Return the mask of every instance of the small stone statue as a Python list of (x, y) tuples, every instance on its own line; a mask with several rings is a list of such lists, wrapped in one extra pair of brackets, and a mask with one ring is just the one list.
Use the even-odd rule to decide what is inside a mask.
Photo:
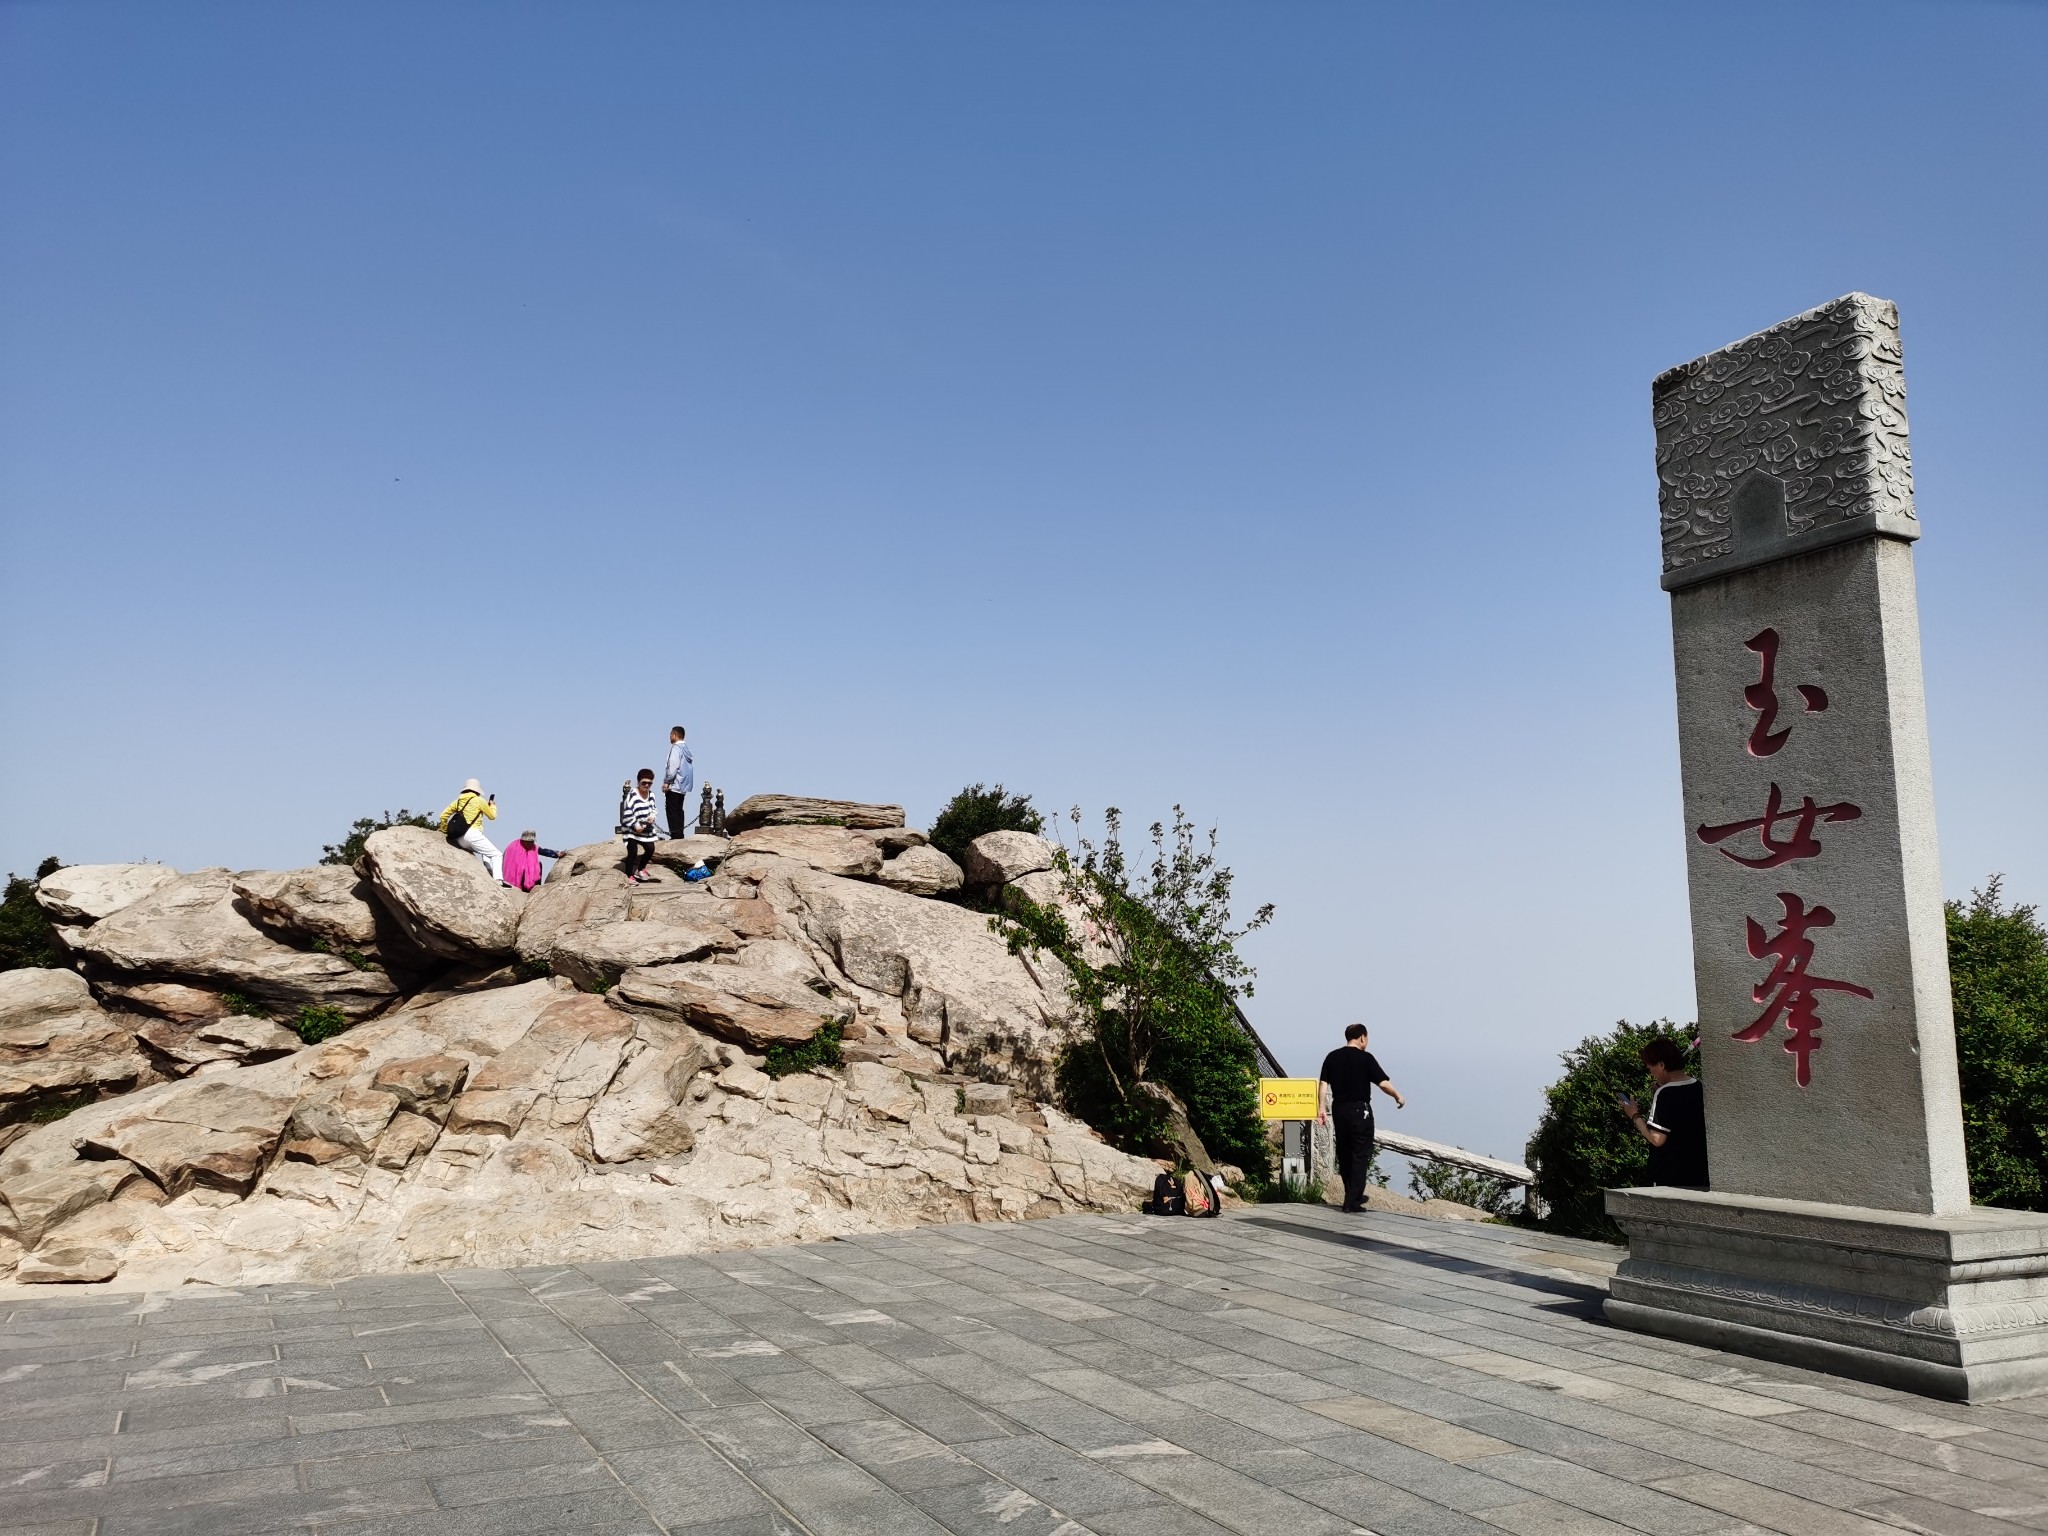
[(711, 835), (715, 829), (713, 810), (713, 787), (707, 782), (702, 786), (700, 804), (696, 821), (696, 831), (698, 835)]
[(715, 810), (714, 814), (716, 834), (720, 836), (726, 835), (726, 815), (723, 789), (716, 791)]

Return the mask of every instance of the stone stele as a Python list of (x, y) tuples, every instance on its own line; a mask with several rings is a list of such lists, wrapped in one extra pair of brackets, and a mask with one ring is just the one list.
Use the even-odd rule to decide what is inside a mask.
[(1948, 1397), (1973, 1399), (2048, 1391), (2048, 1215), (1971, 1207), (1963, 1138), (1923, 695), (1911, 542), (1917, 539), (1896, 308), (1855, 293), (1659, 376), (1653, 387), (1666, 588), (1671, 592), (1686, 843), (1712, 1191), (1660, 1187), (1609, 1192), (1608, 1209), (1630, 1238), (1630, 1254), (1612, 1285), (1607, 1315), (1625, 1325)]

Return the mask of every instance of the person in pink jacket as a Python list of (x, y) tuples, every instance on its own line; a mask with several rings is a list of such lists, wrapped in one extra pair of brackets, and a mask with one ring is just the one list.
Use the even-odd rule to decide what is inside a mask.
[(560, 851), (538, 846), (536, 830), (528, 829), (521, 833), (520, 838), (508, 847), (502, 857), (502, 879), (505, 884), (524, 891), (531, 891), (542, 880), (541, 857), (560, 859)]

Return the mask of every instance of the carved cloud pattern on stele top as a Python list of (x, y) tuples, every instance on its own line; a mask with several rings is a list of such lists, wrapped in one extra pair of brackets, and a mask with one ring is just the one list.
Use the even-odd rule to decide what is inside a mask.
[(1774, 477), (1783, 488), (1787, 536), (1794, 537), (1875, 513), (1914, 518), (1902, 357), (1895, 305), (1866, 295), (1851, 294), (1658, 376), (1653, 389), (1664, 569), (1668, 573), (1728, 554), (1733, 546), (1732, 506), (1737, 488), (1756, 472)]

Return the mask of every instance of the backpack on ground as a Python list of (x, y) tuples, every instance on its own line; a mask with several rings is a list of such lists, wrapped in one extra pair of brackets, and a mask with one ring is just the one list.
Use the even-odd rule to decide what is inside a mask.
[(1155, 1180), (1152, 1198), (1144, 1203), (1141, 1209), (1143, 1213), (1155, 1215), (1185, 1215), (1185, 1198), (1180, 1179), (1173, 1173), (1160, 1173)]

